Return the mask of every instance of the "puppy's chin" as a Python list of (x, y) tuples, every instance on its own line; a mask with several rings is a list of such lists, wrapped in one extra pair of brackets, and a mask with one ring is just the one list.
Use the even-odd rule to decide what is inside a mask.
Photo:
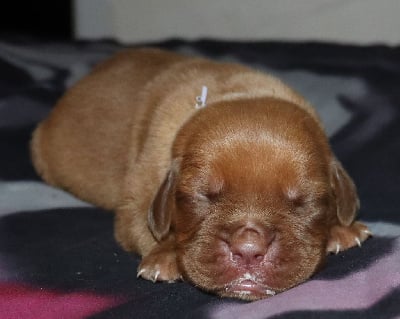
[[(186, 250), (184, 254), (178, 257), (186, 279), (202, 289), (224, 297), (229, 297), (247, 300), (256, 300), (271, 297), (303, 282), (314, 274), (323, 262), (325, 253), (322, 245), (315, 245), (307, 248), (305, 241), (294, 244), (295, 240), (286, 238), (278, 238), (272, 242), (266, 254), (259, 261), (250, 265), (237, 262), (232, 256), (224, 242), (219, 240), (207, 243), (199, 243)], [(285, 242), (292, 243), (285, 246)]]

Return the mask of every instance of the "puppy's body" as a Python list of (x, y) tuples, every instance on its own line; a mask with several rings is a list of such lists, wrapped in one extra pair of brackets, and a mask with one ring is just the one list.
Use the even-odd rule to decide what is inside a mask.
[[(125, 51), (102, 64), (70, 90), (59, 102), (49, 117), (39, 125), (32, 139), (32, 154), (35, 167), (47, 182), (70, 191), (80, 198), (116, 212), (115, 235), (125, 250), (138, 252), (144, 257), (138, 272), (142, 277), (153, 280), (176, 280), (182, 276), (202, 288), (224, 295), (254, 299), (287, 289), (307, 279), (322, 264), (326, 251), (346, 249), (369, 236), (364, 225), (353, 222), (358, 203), (354, 185), (332, 154), (316, 113), (305, 100), (277, 79), (239, 65), (216, 63), (205, 59), (188, 57), (151, 49)], [(203, 86), (209, 88), (205, 107), (199, 110), (194, 106)]]

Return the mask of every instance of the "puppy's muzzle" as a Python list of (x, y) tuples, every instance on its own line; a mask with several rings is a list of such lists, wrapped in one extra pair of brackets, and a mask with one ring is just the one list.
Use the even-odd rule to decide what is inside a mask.
[(229, 243), (230, 253), (230, 259), (237, 267), (249, 269), (250, 268), (258, 267), (264, 263), (269, 247), (275, 238), (275, 233), (258, 224), (252, 223), (239, 228), (231, 235), (231, 239)]

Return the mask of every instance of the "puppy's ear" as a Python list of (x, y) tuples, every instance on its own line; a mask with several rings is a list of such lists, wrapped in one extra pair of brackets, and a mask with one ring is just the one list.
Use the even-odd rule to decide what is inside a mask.
[(332, 172), (332, 185), (336, 199), (337, 216), (341, 224), (345, 226), (349, 226), (355, 218), (357, 210), (358, 210), (360, 205), (357, 193), (356, 188), (352, 180), (342, 166), (338, 160), (334, 158), (332, 162), (331, 168)]
[(170, 229), (172, 211), (175, 209), (174, 195), (173, 197), (174, 174), (172, 170), (168, 172), (168, 173), (165, 179), (161, 185), (157, 193), (149, 210), (148, 215), (148, 224), (151, 231), (154, 237), (159, 241), (166, 237)]

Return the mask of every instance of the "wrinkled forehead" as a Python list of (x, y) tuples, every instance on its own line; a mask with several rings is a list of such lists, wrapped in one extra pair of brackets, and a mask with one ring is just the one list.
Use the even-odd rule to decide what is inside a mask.
[(210, 166), (210, 174), (223, 179), (225, 185), (233, 190), (237, 189), (246, 190), (250, 192), (272, 192), (278, 188), (287, 189), (293, 188), (310, 178), (312, 173), (312, 158), (304, 152), (299, 151), (285, 145), (267, 145), (251, 144), (249, 145), (241, 145), (221, 152), (211, 159)]
[(293, 196), (300, 191), (305, 191), (317, 183), (327, 183), (328, 167), (323, 154), (309, 148), (285, 141), (251, 142), (232, 141), (209, 146), (206, 151), (199, 152), (194, 157), (189, 156), (182, 162), (183, 178), (189, 183), (195, 182), (199, 185), (191, 186), (206, 188), (208, 192), (216, 192), (220, 189), (233, 193), (271, 193), (283, 193)]

